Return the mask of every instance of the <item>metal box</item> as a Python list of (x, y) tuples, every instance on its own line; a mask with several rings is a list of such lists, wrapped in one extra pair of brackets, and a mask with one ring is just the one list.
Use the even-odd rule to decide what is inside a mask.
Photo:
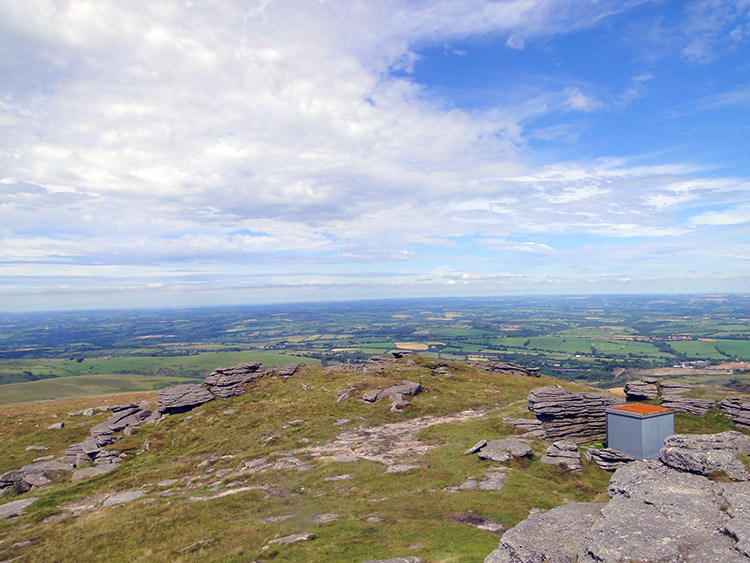
[(667, 408), (639, 403), (633, 403), (622, 406), (606, 409), (607, 447), (620, 451), (636, 459), (649, 459), (657, 457), (666, 438), (674, 433), (674, 412)]

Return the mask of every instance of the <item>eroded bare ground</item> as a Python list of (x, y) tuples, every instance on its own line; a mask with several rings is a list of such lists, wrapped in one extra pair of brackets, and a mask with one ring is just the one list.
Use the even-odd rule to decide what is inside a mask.
[(393, 465), (399, 462), (408, 461), (424, 454), (438, 446), (426, 444), (416, 439), (416, 434), (424, 428), (439, 424), (462, 421), (481, 417), (487, 414), (489, 408), (484, 408), (437, 416), (430, 416), (364, 428), (344, 432), (328, 443), (306, 447), (289, 452), (295, 454), (307, 454), (313, 457), (329, 456), (340, 459), (351, 458), (378, 462), (388, 465)]

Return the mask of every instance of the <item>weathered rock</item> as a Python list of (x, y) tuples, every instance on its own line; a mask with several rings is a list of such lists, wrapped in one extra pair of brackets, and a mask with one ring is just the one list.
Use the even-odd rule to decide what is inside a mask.
[(0, 506), (0, 520), (16, 516), (20, 516), (24, 514), (24, 509), (33, 503), (37, 500), (37, 497), (30, 497), (13, 501)]
[(64, 428), (64, 423), (62, 422), (59, 422), (51, 424), (46, 428), (49, 430), (58, 430)]
[(673, 381), (662, 381), (660, 385), (663, 398), (664, 397), (674, 395), (680, 395), (695, 388), (694, 385), (686, 383)]
[(629, 381), (624, 387), (624, 391), (628, 400), (636, 400), (636, 401), (657, 399), (659, 393), (659, 389), (654, 380), (644, 381), (646, 380)]
[(389, 398), (400, 395), (403, 396), (412, 396), (421, 393), (423, 389), (420, 383), (407, 381), (403, 381), (397, 384), (382, 390), (368, 390), (363, 395), (363, 400), (367, 402), (375, 402), (385, 398)]
[(479, 484), (479, 490), (501, 490), (504, 486), (504, 481), (507, 476), (506, 472), (487, 472), (482, 479)]
[(332, 513), (326, 513), (315, 516), (313, 520), (314, 523), (327, 523), (332, 522), (339, 519), (340, 515)]
[(535, 418), (531, 419), (527, 418), (503, 418), (503, 422), (511, 425), (518, 429), (524, 430), (525, 432), (524, 437), (534, 437), (544, 439), (545, 437), (545, 432), (541, 421)]
[(401, 473), (410, 471), (415, 469), (419, 469), (419, 465), (407, 464), (396, 464), (392, 465), (389, 465), (385, 473)]
[(171, 414), (185, 412), (214, 399), (213, 395), (199, 384), (180, 384), (162, 389), (158, 395), (157, 409), (159, 413), (164, 413)]
[(470, 448), (464, 452), (464, 455), (468, 455), (476, 453), (486, 446), (487, 445), (487, 441), (486, 439), (482, 439), (475, 444)]
[(575, 563), (577, 554), (583, 546), (584, 535), (592, 525), (605, 505), (601, 503), (577, 503), (559, 506), (544, 513), (535, 513), (503, 534), (499, 547), (485, 559), (483, 563)]
[(497, 373), (502, 373), (520, 376), (533, 377), (540, 377), (541, 373), (541, 368), (535, 367), (531, 368), (508, 362), (473, 362), (472, 365), (482, 370)]
[(397, 412), (412, 404), (404, 399), (403, 400), (403, 395), (399, 394), (394, 394), (389, 397), (391, 402), (391, 406), (390, 411), (393, 412)]
[(698, 416), (705, 416), (715, 405), (715, 401), (708, 399), (704, 399), (680, 396), (681, 395), (667, 395), (662, 398), (661, 406), (672, 409), (673, 411), (686, 413)]
[(745, 481), (750, 479), (750, 472), (736, 456), (741, 455), (750, 455), (750, 437), (735, 431), (728, 431), (717, 434), (697, 435), (680, 434), (667, 437), (658, 457), (665, 464), (679, 470), (708, 476), (714, 473), (722, 472), (735, 480)]
[(500, 462), (510, 461), (513, 457), (530, 457), (532, 450), (531, 445), (514, 438), (506, 438), (488, 442), (484, 447), (479, 450), (478, 455), (479, 459)]
[(222, 368), (218, 368), (203, 380), (204, 383), (216, 397), (224, 399), (235, 396), (242, 395), (245, 391), (246, 385), (268, 374), (270, 371), (265, 369), (261, 369), (261, 364), (257, 362), (245, 362), (232, 367)]
[(552, 440), (566, 439), (577, 440), (589, 440), (603, 437), (606, 432), (605, 409), (624, 404), (625, 400), (606, 393), (595, 393), (571, 392), (560, 386), (548, 386), (532, 390), (528, 396), (529, 408), (541, 422), (547, 439)]
[(590, 449), (585, 454), (587, 459), (592, 461), (603, 470), (613, 472), (625, 465), (635, 461), (635, 459), (620, 451), (609, 448), (602, 449)]
[(130, 502), (134, 501), (140, 498), (145, 495), (145, 491), (136, 490), (132, 491), (128, 491), (114, 494), (107, 498), (101, 506), (105, 507), (113, 506)]
[(411, 557), (399, 558), (395, 558), (375, 560), (368, 560), (361, 563), (423, 563), (424, 559), (419, 557), (409, 556)]
[(309, 541), (315, 538), (315, 535), (310, 533), (299, 533), (279, 538), (269, 541), (267, 545), (262, 548), (264, 551), (269, 549), (270, 545), (275, 544), (288, 544), (295, 543), (303, 541)]
[(337, 402), (340, 402), (349, 398), (356, 389), (357, 388), (353, 386), (349, 386), (349, 387), (342, 389), (337, 392)]
[(296, 374), (304, 365), (304, 363), (298, 362), (284, 365), (275, 369), (274, 372), (278, 375), (282, 377), (287, 378), (292, 376)]
[(574, 442), (561, 440), (554, 443), (548, 447), (541, 459), (541, 463), (560, 466), (571, 471), (582, 471), (580, 455), (578, 451), (578, 446)]
[(736, 397), (727, 397), (719, 404), (726, 417), (742, 428), (750, 428), (750, 397), (746, 398)]

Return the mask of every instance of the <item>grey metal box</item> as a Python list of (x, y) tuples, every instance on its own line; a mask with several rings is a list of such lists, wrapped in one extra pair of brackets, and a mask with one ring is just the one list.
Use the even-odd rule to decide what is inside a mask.
[(607, 440), (607, 447), (620, 451), (636, 459), (649, 459), (657, 457), (666, 438), (674, 433), (674, 413), (670, 409), (637, 403), (611, 408), (606, 410)]

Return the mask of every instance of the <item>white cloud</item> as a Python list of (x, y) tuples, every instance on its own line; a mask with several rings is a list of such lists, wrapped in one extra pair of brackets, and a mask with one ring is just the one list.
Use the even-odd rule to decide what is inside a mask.
[(510, 48), (516, 50), (524, 50), (525, 46), (525, 40), (520, 36), (516, 35), (512, 35), (507, 38), (506, 45)]

